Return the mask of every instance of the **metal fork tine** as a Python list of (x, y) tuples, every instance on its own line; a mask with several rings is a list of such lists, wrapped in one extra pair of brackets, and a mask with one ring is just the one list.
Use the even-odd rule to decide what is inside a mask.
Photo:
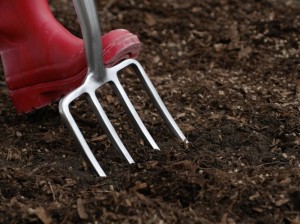
[(123, 106), (125, 107), (127, 114), (129, 114), (136, 128), (142, 137), (143, 137), (144, 141), (154, 149), (159, 150), (158, 146), (145, 126), (135, 109), (127, 95), (118, 78), (116, 73), (112, 74), (108, 71), (112, 71), (108, 69), (107, 70), (108, 75), (112, 78), (112, 85), (119, 98), (120, 98)]
[[(72, 92), (75, 94), (71, 95), (69, 95), (70, 97), (66, 97), (61, 100), (59, 106), (59, 110), (61, 115), (63, 119), (66, 123), (77, 141), (77, 142), (83, 151), (84, 154), (92, 166), (98, 174), (99, 176), (103, 177), (107, 176), (99, 164), (95, 157), (84, 138), (79, 128), (70, 112), (69, 107), (70, 102), (74, 100), (77, 96), (76, 92)], [(78, 92), (80, 93), (81, 88), (77, 88)], [(72, 96), (74, 97), (73, 99)]]
[(171, 131), (177, 138), (186, 143), (188, 143), (188, 141), (176, 123), (163, 102), (160, 97), (148, 76), (138, 61), (134, 59), (128, 59), (124, 61), (113, 67), (114, 70), (119, 71), (129, 66), (132, 66), (145, 89), (154, 105), (163, 119), (166, 124)]
[(103, 109), (94, 93), (92, 94), (93, 93), (89, 94), (89, 100), (91, 100), (90, 106), (91, 105), (95, 113), (96, 114), (102, 128), (105, 132), (109, 139), (117, 150), (118, 150), (124, 155), (126, 159), (130, 164), (134, 163), (134, 161), (126, 149), (126, 148), (119, 137), (111, 123)]
[(149, 78), (143, 68), (138, 61), (130, 59), (129, 59), (128, 63), (132, 63), (133, 67), (137, 73), (139, 78), (140, 78), (141, 82), (145, 88), (153, 103), (163, 119), (171, 131), (176, 137), (182, 141), (187, 144), (188, 142), (187, 138), (184, 135), (176, 123), (158, 94), (150, 79)]

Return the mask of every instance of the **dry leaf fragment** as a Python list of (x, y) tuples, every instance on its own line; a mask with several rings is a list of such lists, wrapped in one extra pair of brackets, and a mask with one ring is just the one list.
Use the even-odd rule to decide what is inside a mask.
[(253, 210), (260, 213), (264, 212), (264, 209), (262, 208), (256, 207), (251, 209)]
[(295, 141), (293, 143), (297, 145), (300, 145), (300, 138), (298, 137), (296, 137)]
[(296, 83), (296, 95), (299, 99), (300, 95), (300, 79), (298, 79)]
[(291, 184), (292, 180), (290, 177), (288, 177), (280, 181), (280, 184), (283, 186), (287, 186)]
[(181, 124), (180, 126), (183, 131), (186, 132), (190, 132), (195, 130), (195, 129), (192, 125), (186, 124)]
[(230, 50), (235, 49), (240, 47), (240, 35), (238, 29), (238, 25), (236, 22), (232, 24), (230, 28), (229, 35), (231, 41), (230, 42), (228, 47)]
[(25, 205), (22, 203), (18, 201), (16, 197), (13, 197), (12, 199), (11, 197), (10, 204), (12, 206), (24, 207)]
[(220, 119), (223, 115), (224, 114), (220, 114), (212, 113), (209, 117), (208, 119), (212, 119), (212, 120), (216, 119)]
[(150, 161), (146, 163), (146, 165), (148, 168), (152, 168), (156, 166), (158, 163), (158, 161)]
[(154, 26), (156, 23), (156, 21), (152, 15), (148, 13), (146, 13), (145, 16), (145, 23), (149, 26)]
[(135, 193), (137, 198), (144, 203), (151, 206), (156, 206), (156, 205), (153, 201), (149, 199), (144, 195), (140, 193), (136, 192)]
[(218, 44), (214, 44), (214, 48), (217, 53), (220, 53), (224, 47), (225, 46), (221, 43), (216, 43)]
[(144, 189), (148, 187), (147, 183), (143, 182), (144, 183), (138, 183), (134, 186), (134, 190), (139, 190)]
[(80, 198), (78, 198), (77, 201), (77, 210), (78, 214), (81, 219), (88, 219), (88, 215), (85, 210), (83, 203), (83, 200)]
[(248, 198), (250, 199), (248, 200), (253, 201), (259, 198), (260, 196), (259, 192), (256, 192), (256, 193)]
[(242, 59), (243, 58), (250, 56), (248, 55), (252, 53), (252, 48), (248, 46), (249, 47), (243, 48), (241, 49), (238, 54), (238, 60)]
[(282, 205), (287, 203), (288, 201), (289, 203), (289, 199), (287, 198), (283, 198), (278, 200), (275, 202), (275, 205), (278, 207)]
[(193, 171), (197, 168), (196, 164), (189, 160), (185, 160), (183, 161), (179, 161), (181, 162), (174, 163), (174, 168), (180, 170), (193, 170)]
[(112, 95), (108, 95), (107, 94), (106, 99), (108, 102), (108, 103), (112, 104), (116, 101)]
[(98, 142), (99, 141), (100, 142), (104, 140), (104, 138), (105, 140), (107, 136), (105, 134), (103, 135), (97, 136), (99, 135), (92, 136), (91, 142)]
[(288, 218), (286, 219), (292, 224), (300, 224), (300, 217), (298, 214), (294, 219)]
[(178, 119), (186, 116), (186, 113), (180, 113), (176, 115), (176, 119)]
[(32, 214), (36, 215), (40, 220), (41, 222), (42, 220), (43, 224), (49, 224), (53, 223), (53, 221), (51, 217), (50, 218), (46, 211), (43, 207), (39, 207), (35, 209), (29, 208), (28, 211), (31, 215)]

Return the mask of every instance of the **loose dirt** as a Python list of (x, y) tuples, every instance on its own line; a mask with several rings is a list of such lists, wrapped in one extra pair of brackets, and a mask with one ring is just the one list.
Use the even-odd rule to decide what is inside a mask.
[[(300, 60), (300, 5), (298, 1), (252, 0), (247, 1), (229, 0), (210, 1), (206, 0), (126, 1), (109, 0), (97, 3), (103, 33), (119, 28), (127, 29), (138, 35), (143, 47), (139, 60), (144, 67), (170, 111), (190, 141), (188, 147), (176, 140), (169, 132), (153, 107), (132, 71), (126, 69), (120, 77), (142, 119), (162, 150), (152, 150), (143, 143), (111, 89), (107, 86), (99, 92), (99, 96), (110, 118), (136, 163), (130, 165), (113, 149), (84, 99), (80, 99), (71, 107), (81, 128), (93, 150), (107, 174), (108, 178), (99, 178), (90, 168), (76, 148), (75, 142), (60, 117), (57, 103), (25, 115), (17, 115), (9, 99), (1, 67), (0, 106), (0, 223), (203, 223), (300, 223)], [(50, 0), (55, 17), (74, 34), (80, 36), (80, 30), (71, 1)]]

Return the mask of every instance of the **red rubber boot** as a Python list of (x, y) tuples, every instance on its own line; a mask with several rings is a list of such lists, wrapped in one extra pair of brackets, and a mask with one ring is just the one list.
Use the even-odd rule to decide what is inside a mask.
[[(29, 112), (35, 109), (40, 108), (53, 102), (77, 87), (83, 82), (86, 74), (86, 64), (84, 48), (82, 39), (76, 37), (67, 30), (55, 19), (50, 10), (47, 0), (0, 0), (0, 52), (4, 68), (5, 78), (9, 93), (17, 112)], [(111, 66), (128, 57), (136, 57), (140, 50), (141, 45), (137, 37), (126, 30), (114, 30), (104, 36), (103, 40), (104, 64), (107, 66)]]

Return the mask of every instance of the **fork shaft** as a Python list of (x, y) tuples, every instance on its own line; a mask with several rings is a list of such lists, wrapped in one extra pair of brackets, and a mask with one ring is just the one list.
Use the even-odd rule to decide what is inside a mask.
[(82, 32), (83, 37), (86, 56), (89, 72), (93, 72), (98, 75), (94, 76), (101, 81), (103, 81), (105, 74), (105, 68), (103, 64), (102, 49), (102, 44), (99, 40), (101, 36), (101, 32), (99, 23), (96, 11), (94, 0), (74, 0), (74, 4), (79, 20), (80, 25)]

